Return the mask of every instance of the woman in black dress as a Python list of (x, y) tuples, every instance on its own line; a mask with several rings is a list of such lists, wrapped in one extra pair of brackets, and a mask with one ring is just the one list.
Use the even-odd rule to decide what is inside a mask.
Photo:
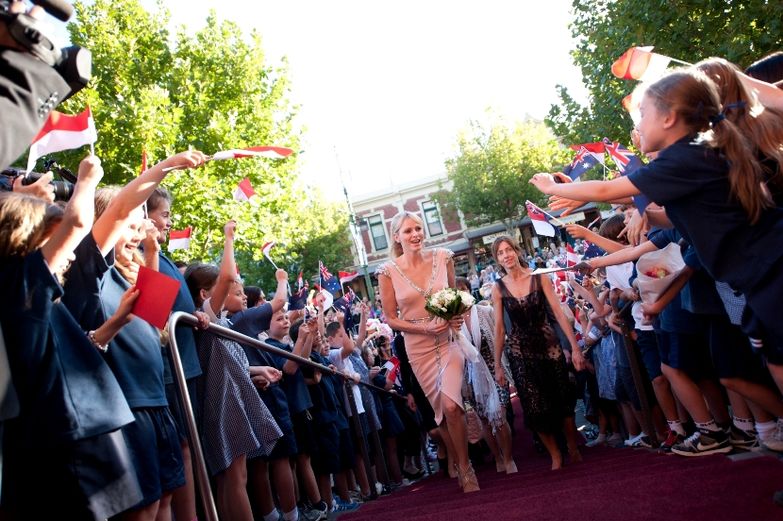
[[(501, 355), (505, 346), (515, 385), (521, 402), (526, 427), (536, 432), (552, 457), (552, 470), (561, 468), (563, 460), (555, 438), (557, 432), (564, 430), (572, 463), (582, 459), (577, 447), (577, 433), (574, 418), (576, 396), (574, 384), (569, 380), (565, 357), (549, 319), (552, 314), (569, 339), (574, 367), (578, 370), (583, 370), (584, 360), (572, 330), (560, 308), (551, 282), (547, 276), (533, 276), (531, 270), (520, 263), (520, 249), (515, 240), (507, 236), (500, 236), (492, 245), (493, 256), (506, 274), (494, 285), (492, 297), (495, 314), (495, 337), (498, 341), (495, 348), (495, 376), (500, 386), (505, 385), (505, 376), (501, 366)], [(506, 336), (504, 320), (504, 312), (509, 316), (510, 328)]]

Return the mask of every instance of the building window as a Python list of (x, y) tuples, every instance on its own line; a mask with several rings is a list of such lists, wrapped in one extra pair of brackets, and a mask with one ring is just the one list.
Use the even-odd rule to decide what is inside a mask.
[(424, 216), (424, 220), (426, 224), (428, 233), (430, 237), (440, 235), (444, 233), (443, 224), (442, 224), (438, 207), (436, 203), (432, 201), (427, 201), (422, 203), (422, 209)]
[(379, 251), (387, 249), (388, 245), (384, 221), (380, 215), (375, 215), (367, 219), (373, 243), (374, 250)]

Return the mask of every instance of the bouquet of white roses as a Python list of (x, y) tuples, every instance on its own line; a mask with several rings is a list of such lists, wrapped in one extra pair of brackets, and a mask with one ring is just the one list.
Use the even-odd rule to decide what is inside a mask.
[[(425, 302), (425, 310), (435, 317), (448, 321), (469, 311), (476, 301), (470, 293), (452, 288), (445, 288), (430, 295)], [(466, 359), (471, 362), (475, 362), (479, 356), (478, 349), (469, 342), (460, 331), (456, 331), (450, 330), (450, 341), (456, 344), (463, 353)]]

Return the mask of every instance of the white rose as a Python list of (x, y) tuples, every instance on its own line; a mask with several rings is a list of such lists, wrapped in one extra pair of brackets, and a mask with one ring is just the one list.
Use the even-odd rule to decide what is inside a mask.
[(460, 296), (460, 299), (462, 303), (465, 307), (471, 307), (475, 302), (475, 300), (471, 294), (465, 291), (461, 291), (459, 292)]

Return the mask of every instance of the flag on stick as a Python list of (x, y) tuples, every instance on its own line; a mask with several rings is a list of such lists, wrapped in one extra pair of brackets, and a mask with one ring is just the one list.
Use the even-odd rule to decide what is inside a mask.
[(188, 227), (183, 230), (171, 230), (169, 234), (169, 239), (168, 250), (171, 251), (184, 249), (185, 250), (189, 249), (192, 231), (192, 227)]
[(242, 180), (234, 191), (233, 196), (235, 200), (240, 202), (245, 201), (250, 201), (256, 194), (251, 184), (250, 180), (247, 177)]
[(570, 243), (566, 243), (566, 265), (567, 267), (576, 265), (580, 262), (581, 258), (575, 251)]
[(321, 282), (320, 285), (325, 289), (334, 295), (336, 292), (341, 291), (341, 286), (338, 278), (331, 274), (323, 263), (323, 262), (319, 260), (319, 274)]
[(240, 149), (233, 149), (216, 152), (211, 156), (210, 160), (224, 160), (245, 158), (254, 157), (261, 157), (273, 159), (284, 159), (293, 153), (293, 150), (289, 148), (268, 146), (259, 146)]
[(673, 59), (663, 55), (652, 52), (654, 46), (648, 46), (644, 47), (631, 47), (613, 63), (611, 69), (614, 76), (621, 79), (630, 79), (642, 81), (648, 81), (656, 79), (663, 75), (664, 72)]
[(341, 285), (349, 282), (355, 279), (359, 276), (359, 273), (355, 271), (353, 272), (347, 272), (339, 271), (338, 274), (339, 280)]
[[(612, 142), (607, 138), (603, 138), (606, 145), (606, 150), (617, 166), (622, 176), (628, 175), (635, 171), (643, 165), (641, 159), (618, 142)], [(644, 194), (639, 194), (632, 197), (635, 206), (640, 213), (643, 214), (650, 201)]]
[(82, 112), (75, 115), (67, 115), (55, 110), (51, 111), (46, 122), (34, 139), (30, 147), (26, 171), (33, 171), (37, 159), (50, 153), (77, 148), (86, 144), (93, 145), (97, 140), (97, 130), (89, 106)]
[(304, 309), (307, 303), (307, 299), (309, 291), (309, 283), (303, 280), (301, 271), (297, 280), (297, 291), (289, 296), (289, 304), (288, 309), (289, 311)]
[(604, 153), (603, 149), (599, 152), (590, 151), (585, 145), (577, 145), (579, 148), (572, 162), (563, 169), (563, 173), (567, 175), (573, 180), (575, 180), (598, 164), (604, 164)]
[[(528, 215), (530, 218), (535, 231), (538, 235), (542, 235), (550, 237), (554, 237), (556, 234), (554, 226), (551, 224), (549, 215), (539, 207), (530, 201), (526, 201), (525, 203)], [(554, 221), (558, 221), (556, 219), (552, 218)]]

